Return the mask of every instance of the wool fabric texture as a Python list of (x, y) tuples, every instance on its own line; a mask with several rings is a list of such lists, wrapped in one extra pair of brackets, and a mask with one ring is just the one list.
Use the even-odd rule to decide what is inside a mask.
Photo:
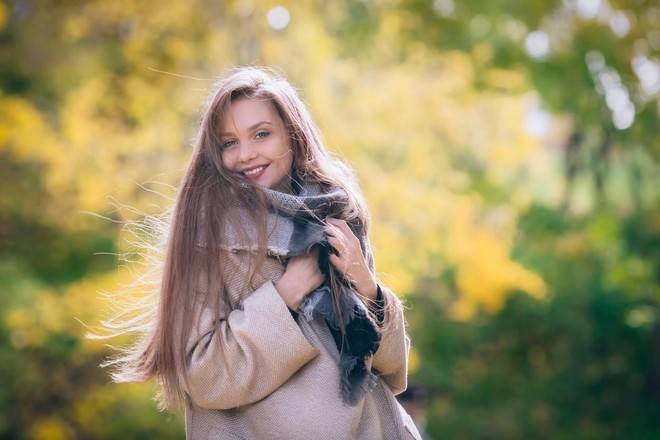
[[(298, 311), (308, 321), (317, 317), (325, 320), (331, 330), (340, 351), (339, 367), (342, 372), (340, 382), (343, 399), (348, 404), (356, 404), (374, 382), (375, 377), (366, 366), (368, 358), (376, 352), (381, 335), (369, 311), (349, 281), (345, 279), (330, 266), (329, 255), (333, 251), (324, 232), (324, 221), (330, 217), (342, 218), (349, 204), (345, 191), (338, 189), (323, 190), (319, 184), (302, 184), (294, 180), (294, 194), (262, 189), (268, 209), (267, 228), (268, 232), (267, 241), (268, 252), (272, 255), (285, 259), (308, 254), (314, 246), (319, 246), (319, 268), (325, 276), (325, 283), (305, 297)], [(359, 220), (348, 220), (348, 226), (360, 241), (362, 252), (366, 252), (367, 244)], [(245, 217), (241, 225), (247, 229), (250, 246), (256, 246), (255, 228), (250, 217)], [(253, 188), (245, 186), (249, 198), (254, 197)], [(336, 284), (329, 281), (333, 275), (337, 280)], [(237, 236), (227, 238), (234, 244)]]

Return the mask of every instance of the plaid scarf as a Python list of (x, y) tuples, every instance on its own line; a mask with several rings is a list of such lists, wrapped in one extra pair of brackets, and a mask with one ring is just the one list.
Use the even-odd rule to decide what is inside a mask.
[[(323, 228), (325, 219), (330, 217), (341, 218), (348, 205), (346, 192), (338, 188), (326, 192), (317, 184), (299, 184), (294, 181), (294, 194), (283, 193), (267, 189), (263, 190), (268, 211), (267, 226), (268, 254), (285, 259), (308, 254), (315, 245), (320, 246), (319, 259), (319, 268), (326, 278), (323, 284), (306, 296), (298, 310), (299, 316), (308, 321), (317, 318), (325, 320), (340, 352), (339, 366), (341, 373), (340, 385), (343, 401), (354, 406), (375, 382), (375, 377), (367, 366), (367, 361), (377, 350), (381, 337), (380, 331), (369, 316), (368, 310), (349, 281), (331, 266), (328, 257), (333, 250), (329, 244)], [(360, 241), (363, 253), (367, 250), (367, 244), (359, 220), (347, 221), (350, 228)], [(248, 221), (243, 225), (250, 236), (257, 237)], [(255, 248), (256, 243), (251, 243), (250, 248)]]

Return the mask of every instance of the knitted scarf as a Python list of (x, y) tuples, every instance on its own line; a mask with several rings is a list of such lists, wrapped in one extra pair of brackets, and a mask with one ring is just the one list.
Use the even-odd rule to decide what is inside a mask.
[[(320, 246), (318, 266), (326, 278), (322, 285), (306, 296), (298, 310), (299, 317), (308, 321), (317, 318), (325, 320), (339, 350), (340, 385), (343, 401), (354, 406), (375, 382), (375, 377), (367, 367), (367, 361), (377, 350), (382, 334), (369, 316), (368, 310), (349, 281), (330, 265), (328, 257), (333, 250), (329, 244), (323, 228), (325, 219), (330, 217), (341, 218), (348, 205), (347, 193), (339, 188), (324, 192), (318, 184), (300, 184), (294, 182), (294, 194), (283, 193), (267, 189), (263, 190), (268, 211), (267, 226), (267, 244), (269, 254), (286, 260), (292, 257), (308, 254), (315, 245)], [(350, 228), (360, 241), (364, 254), (367, 244), (361, 226), (357, 220), (347, 222)], [(247, 219), (243, 226), (248, 234), (254, 238), (250, 247), (254, 249), (256, 245), (256, 234)], [(251, 187), (245, 191), (255, 191)]]

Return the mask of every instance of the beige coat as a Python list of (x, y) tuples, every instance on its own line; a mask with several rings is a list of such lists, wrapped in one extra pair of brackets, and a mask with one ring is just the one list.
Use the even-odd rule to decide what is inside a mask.
[(275, 258), (270, 256), (252, 282), (256, 289), (246, 288), (245, 268), (249, 252), (234, 249), (226, 252), (227, 272), (231, 276), (226, 286), (229, 302), (221, 308), (220, 332), (216, 331), (213, 309), (208, 302), (208, 287), (202, 286), (197, 304), (199, 323), (194, 329), (187, 345), (188, 400), (189, 406), (186, 411), (186, 431), (188, 439), (287, 439), (341, 440), (420, 439), (417, 429), (393, 396), (406, 389), (409, 340), (406, 334), (402, 305), (394, 294), (383, 288), (384, 297), (391, 306), (385, 318), (382, 342), (373, 358), (371, 367), (378, 377), (376, 385), (355, 407), (342, 402), (339, 385), (338, 350), (325, 322), (316, 320), (308, 322), (301, 318), (296, 322), (273, 285), (283, 274), (284, 266)]

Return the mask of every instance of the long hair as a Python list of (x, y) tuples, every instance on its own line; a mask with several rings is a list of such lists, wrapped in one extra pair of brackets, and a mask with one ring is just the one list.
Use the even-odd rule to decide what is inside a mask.
[[(177, 409), (184, 403), (185, 368), (185, 346), (190, 333), (190, 325), (194, 320), (194, 297), (201, 276), (206, 276), (214, 286), (224, 286), (221, 256), (217, 250), (223, 239), (222, 230), (230, 223), (233, 230), (241, 225), (233, 206), (249, 206), (258, 228), (259, 256), (251, 261), (248, 273), (254, 274), (266, 256), (265, 203), (258, 197), (256, 207), (253, 199), (248, 200), (236, 177), (223, 167), (220, 131), (232, 102), (244, 98), (256, 99), (271, 105), (286, 126), (293, 157), (292, 171), (301, 181), (342, 188), (347, 192), (349, 203), (343, 218), (350, 220), (358, 220), (364, 235), (368, 233), (369, 219), (365, 204), (351, 170), (329, 152), (308, 109), (290, 83), (283, 77), (268, 69), (255, 67), (236, 68), (216, 82), (205, 103), (193, 151), (179, 189), (176, 201), (166, 226), (160, 283), (153, 301), (138, 318), (111, 325), (122, 333), (139, 333), (136, 342), (107, 364), (115, 367), (113, 379), (119, 382), (138, 382), (156, 378), (161, 386), (159, 400), (162, 408)], [(226, 293), (220, 288), (210, 289), (212, 304), (226, 303)]]

